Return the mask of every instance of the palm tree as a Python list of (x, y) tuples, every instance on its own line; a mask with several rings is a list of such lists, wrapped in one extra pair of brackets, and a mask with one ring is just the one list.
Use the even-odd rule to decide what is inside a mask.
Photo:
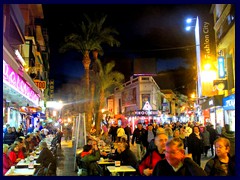
[(107, 65), (103, 67), (101, 61), (98, 59), (96, 59), (96, 62), (99, 68), (99, 72), (97, 76), (98, 85), (97, 90), (98, 90), (97, 94), (99, 94), (99, 100), (98, 111), (96, 121), (96, 126), (97, 134), (101, 133), (100, 132), (100, 128), (101, 120), (103, 119), (103, 115), (101, 111), (104, 108), (105, 104), (105, 99), (109, 94), (109, 93), (113, 92), (114, 88), (119, 87), (117, 88), (122, 88), (122, 83), (124, 79), (124, 75), (121, 73), (117, 71), (113, 71), (114, 66), (115, 68), (115, 63), (116, 62), (112, 61), (106, 64)]
[[(108, 27), (104, 27), (104, 23), (106, 19), (107, 15), (99, 19), (101, 20), (92, 21), (86, 14), (87, 24), (83, 20), (81, 24), (81, 25), (77, 27), (78, 29), (78, 33), (73, 33), (69, 35), (67, 35), (64, 39), (64, 44), (61, 46), (60, 51), (62, 53), (68, 51), (66, 50), (74, 49), (78, 51), (76, 52), (81, 52), (83, 56), (83, 58), (82, 62), (85, 70), (86, 90), (87, 94), (86, 93), (86, 97), (88, 100), (90, 95), (89, 92), (89, 85), (90, 83), (89, 72), (91, 61), (90, 57), (90, 53), (91, 51), (95, 51), (99, 52), (99, 54), (103, 55), (103, 50), (101, 46), (101, 45), (105, 43), (111, 46), (111, 47), (115, 45), (118, 46), (120, 45), (119, 41), (116, 40), (113, 35), (118, 33), (115, 29)], [(91, 119), (91, 107), (89, 107), (89, 103), (86, 103), (85, 110), (86, 112), (87, 110), (87, 131), (91, 130), (90, 129), (92, 117)]]

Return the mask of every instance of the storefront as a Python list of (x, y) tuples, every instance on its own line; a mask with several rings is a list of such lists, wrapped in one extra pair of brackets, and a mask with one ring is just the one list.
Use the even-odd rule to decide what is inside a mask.
[(223, 97), (223, 95), (217, 95), (210, 98), (203, 103), (201, 105), (203, 113), (204, 119), (204, 123), (205, 125), (208, 121), (209, 122), (213, 125), (214, 125), (214, 129), (216, 127), (216, 123), (218, 123), (222, 126), (224, 126), (223, 111), (222, 103)]
[(230, 128), (231, 131), (235, 131), (235, 94), (228, 96), (224, 98), (223, 99), (223, 104), (224, 114), (225, 124), (229, 124)]
[(4, 115), (4, 119), (3, 124), (8, 123), (12, 126), (16, 127), (17, 128), (24, 120), (23, 114), (26, 114), (22, 112), (21, 112), (20, 108), (30, 106), (37, 107), (39, 106), (40, 94), (36, 93), (26, 80), (21, 77), (17, 72), (15, 72), (13, 68), (3, 60), (3, 98), (4, 102), (5, 102), (3, 107)]

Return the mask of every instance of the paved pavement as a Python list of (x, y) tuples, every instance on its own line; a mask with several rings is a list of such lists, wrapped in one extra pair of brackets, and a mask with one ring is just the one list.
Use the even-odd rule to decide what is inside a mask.
[(61, 149), (58, 150), (57, 161), (57, 173), (56, 171), (57, 176), (77, 176), (77, 173), (74, 168), (74, 163), (75, 159), (74, 156), (75, 156), (74, 152), (74, 148), (72, 146), (72, 141), (69, 140), (69, 141), (62, 140), (61, 147), (62, 145)]

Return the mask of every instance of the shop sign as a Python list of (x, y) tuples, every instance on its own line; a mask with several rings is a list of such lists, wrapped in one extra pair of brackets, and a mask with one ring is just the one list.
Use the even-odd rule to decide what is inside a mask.
[(156, 110), (151, 110), (147, 111), (143, 110), (136, 110), (135, 113), (136, 116), (157, 116), (158, 115), (158, 111)]
[(215, 80), (214, 79), (213, 84), (218, 90), (227, 90), (228, 86), (227, 85), (227, 80)]
[(225, 68), (224, 61), (224, 57), (220, 56), (218, 58), (218, 72), (219, 78), (225, 78), (225, 69), (224, 66)]
[(228, 110), (235, 109), (235, 94), (234, 94), (232, 95), (231, 95), (227, 97), (223, 98), (223, 106), (224, 110)]
[(39, 89), (46, 89), (46, 81), (44, 81), (34, 80), (34, 82)]
[(3, 60), (3, 82), (21, 94), (36, 105), (38, 105), (39, 99), (38, 95), (33, 91), (31, 87), (29, 87), (26, 83), (11, 67)]

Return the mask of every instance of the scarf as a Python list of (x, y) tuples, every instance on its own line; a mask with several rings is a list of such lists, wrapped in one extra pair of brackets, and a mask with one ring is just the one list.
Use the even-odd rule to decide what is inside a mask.
[(81, 154), (81, 158), (82, 158), (87, 155), (91, 153), (89, 152), (82, 152)]

